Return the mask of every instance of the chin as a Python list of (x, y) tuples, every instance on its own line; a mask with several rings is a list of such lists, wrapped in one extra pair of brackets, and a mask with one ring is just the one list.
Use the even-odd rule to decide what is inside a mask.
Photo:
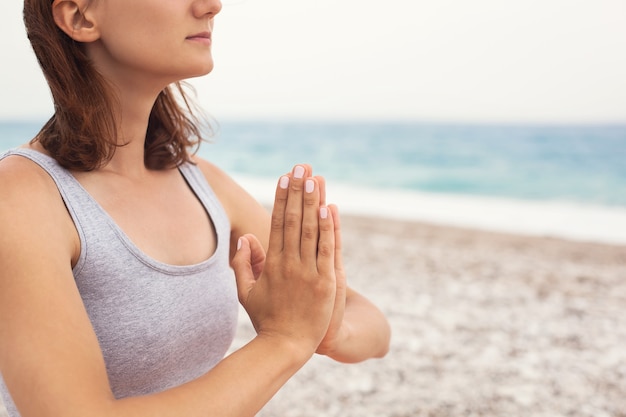
[(211, 62), (207, 62), (197, 66), (198, 67), (194, 67), (195, 71), (187, 78), (192, 78), (201, 77), (207, 75), (213, 70), (214, 66), (214, 62), (212, 60)]

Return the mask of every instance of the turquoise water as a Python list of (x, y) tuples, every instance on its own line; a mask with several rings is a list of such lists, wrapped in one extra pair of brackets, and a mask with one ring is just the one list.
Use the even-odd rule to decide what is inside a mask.
[[(518, 126), (496, 125), (443, 125), (411, 123), (308, 123), (222, 122), (211, 144), (203, 144), (200, 154), (216, 163), (230, 173), (274, 179), (299, 162), (310, 163), (318, 173), (333, 181), (359, 185), (366, 188), (422, 191), (445, 194), (500, 197), (528, 200), (550, 201), (554, 200), (608, 206), (626, 207), (626, 125), (600, 126)], [(19, 145), (34, 135), (42, 123), (16, 123), (0, 122), (0, 150)]]

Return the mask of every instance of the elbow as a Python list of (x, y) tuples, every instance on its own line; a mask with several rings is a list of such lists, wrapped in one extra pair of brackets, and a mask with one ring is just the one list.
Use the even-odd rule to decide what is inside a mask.
[(369, 335), (362, 340), (359, 344), (360, 348), (359, 348), (347, 355), (335, 355), (332, 359), (345, 363), (357, 363), (372, 359), (382, 359), (390, 352), (391, 338), (391, 328), (386, 319), (379, 321), (377, 326), (372, 326), (369, 331)]

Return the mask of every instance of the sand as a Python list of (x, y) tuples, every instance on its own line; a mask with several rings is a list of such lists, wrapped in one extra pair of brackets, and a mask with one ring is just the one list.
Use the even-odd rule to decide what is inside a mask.
[[(351, 286), (370, 297), (388, 315), (393, 331), (391, 351), (387, 357), (354, 365), (342, 365), (321, 357), (314, 357), (260, 413), (259, 417), (335, 417), (502, 416), (602, 416), (626, 417), (626, 247), (539, 237), (518, 236), (408, 222), (349, 216), (343, 216), (343, 228), (346, 266)], [(235, 346), (243, 345), (254, 333), (243, 314)]]

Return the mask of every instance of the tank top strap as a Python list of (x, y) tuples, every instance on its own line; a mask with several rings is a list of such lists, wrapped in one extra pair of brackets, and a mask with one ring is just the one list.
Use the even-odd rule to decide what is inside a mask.
[(15, 148), (0, 156), (0, 160), (13, 155), (21, 156), (30, 160), (38, 165), (47, 172), (49, 176), (53, 179), (63, 197), (64, 198), (70, 194), (74, 194), (82, 188), (78, 182), (68, 170), (59, 165), (55, 159), (36, 150), (24, 148)]

